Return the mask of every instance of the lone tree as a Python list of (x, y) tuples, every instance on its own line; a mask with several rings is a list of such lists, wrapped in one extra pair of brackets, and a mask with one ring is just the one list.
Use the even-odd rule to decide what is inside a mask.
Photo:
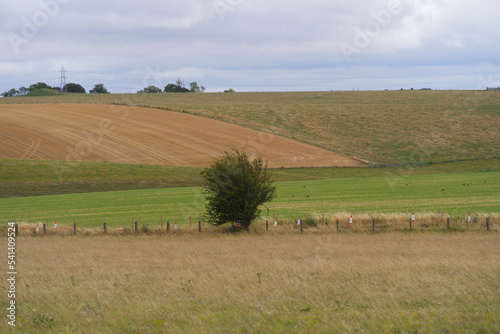
[(73, 83), (67, 83), (63, 88), (63, 92), (74, 93), (79, 93), (86, 94), (86, 91), (84, 87), (79, 84)]
[(207, 200), (205, 217), (207, 218), (208, 222), (214, 225), (221, 225), (231, 222), (239, 222), (245, 229), (249, 228), (250, 224), (260, 216), (260, 211), (259, 207), (265, 203), (272, 201), (276, 194), (276, 187), (272, 184), (271, 175), (267, 168), (267, 163), (259, 156), (251, 161), (245, 153), (239, 150), (235, 150), (224, 155), (201, 173), (204, 183), (204, 188)]
[(197, 82), (192, 82), (189, 84), (190, 88), (189, 91), (195, 93), (203, 93), (205, 91), (205, 87), (203, 86), (198, 86)]
[[(166, 93), (185, 93), (190, 92), (189, 89), (188, 89), (184, 87), (179, 84), (167, 84), (169, 85), (165, 86), (164, 91)], [(176, 81), (179, 82), (179, 81), (180, 80)]]
[(103, 84), (95, 84), (94, 88), (88, 92), (91, 94), (109, 94), (109, 91), (105, 88)]

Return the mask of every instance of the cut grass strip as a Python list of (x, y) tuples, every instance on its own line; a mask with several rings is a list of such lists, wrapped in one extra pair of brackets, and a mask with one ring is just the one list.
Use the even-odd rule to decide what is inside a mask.
[[(32, 196), (75, 193), (164, 188), (200, 186), (202, 182), (200, 178), (201, 167), (182, 167), (154, 165), (119, 164), (100, 162), (75, 162), (9, 159), (0, 159), (0, 197)], [(500, 171), (500, 158), (494, 159), (465, 161), (427, 165), (416, 167), (359, 168), (313, 168), (277, 169), (273, 170), (274, 177), (277, 182), (290, 181), (305, 181), (354, 178), (386, 177), (390, 179), (403, 179), (415, 175), (422, 175)]]

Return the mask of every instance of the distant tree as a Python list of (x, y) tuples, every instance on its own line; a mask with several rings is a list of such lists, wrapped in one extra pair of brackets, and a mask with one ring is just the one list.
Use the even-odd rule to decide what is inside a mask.
[(96, 84), (93, 89), (88, 92), (91, 94), (109, 94), (109, 91), (105, 88), (103, 84)]
[(198, 86), (197, 82), (192, 82), (189, 84), (190, 88), (190, 92), (197, 93), (201, 93), (205, 91), (205, 87), (201, 86), (202, 87)]
[(179, 78), (178, 77), (175, 84), (179, 87), (184, 88), (185, 88), (185, 83), (183, 79)]
[(160, 88), (151, 85), (137, 92), (140, 93), (162, 93), (162, 90)]
[(233, 89), (229, 89), (224, 91), (226, 93), (235, 93), (235, 90)]
[(52, 89), (54, 88), (44, 83), (40, 82), (38, 82), (38, 83), (30, 85), (28, 89), (30, 91), (32, 91), (38, 89)]
[(29, 89), (23, 86), (24, 87), (20, 87), (19, 90), (19, 95), (25, 95), (29, 93)]
[(167, 84), (169, 85), (165, 86), (164, 91), (166, 93), (181, 93), (190, 92), (190, 90), (177, 84)]
[(12, 89), (8, 91), (1, 94), (4, 97), (13, 97), (19, 95), (19, 91), (14, 88), (12, 88)]
[(235, 151), (226, 154), (216, 161), (208, 168), (202, 171), (201, 175), (203, 179), (207, 203), (205, 216), (210, 224), (216, 225), (220, 225), (231, 222), (238, 222), (247, 230), (251, 223), (259, 217), (260, 213), (259, 207), (265, 203), (273, 200), (276, 195), (276, 188), (272, 182), (271, 175), (267, 168), (267, 164), (260, 156), (251, 161), (245, 153), (236, 149)]
[(68, 83), (63, 87), (63, 91), (70, 93), (81, 93), (85, 94), (86, 92), (85, 88), (82, 86), (78, 84), (74, 83)]

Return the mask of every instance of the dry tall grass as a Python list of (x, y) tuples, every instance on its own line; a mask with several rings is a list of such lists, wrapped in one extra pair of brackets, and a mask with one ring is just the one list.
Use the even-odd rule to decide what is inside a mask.
[[(446, 330), (463, 332), (500, 332), (500, 233), (444, 233), (329, 234), (252, 233), (230, 234), (175, 234), (160, 236), (30, 237), (18, 236), (18, 332), (60, 332), (83, 333), (110, 332), (124, 333), (147, 332), (192, 333), (215, 332), (300, 332), (442, 332)], [(0, 332), (8, 332), (5, 320), (0, 325)]]

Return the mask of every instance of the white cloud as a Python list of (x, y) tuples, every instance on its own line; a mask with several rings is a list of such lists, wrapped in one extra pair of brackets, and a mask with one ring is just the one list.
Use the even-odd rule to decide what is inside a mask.
[[(220, 16), (212, 0), (157, 1), (109, 1), (41, 0), (47, 3), (58, 1), (57, 13), (47, 16), (48, 20), (36, 27), (37, 33), (27, 37), (22, 34), (26, 25), (35, 24), (33, 17), (45, 11), (38, 0), (29, 0), (21, 2), (6, 2), (0, 15), (0, 30), (3, 34), (0, 40), (0, 91), (39, 81), (57, 82), (57, 70), (63, 63), (73, 78), (91, 85), (108, 78), (111, 92), (128, 91), (142, 82), (140, 75), (148, 67), (160, 67), (165, 74), (164, 81), (171, 82), (178, 76), (186, 76), (214, 90), (224, 87), (237, 86), (242, 90), (268, 90), (341, 89), (350, 84), (330, 85), (330, 79), (338, 70), (348, 76), (349, 70), (361, 88), (381, 88), (376, 68), (392, 74), (396, 85), (406, 73), (410, 77), (414, 68), (440, 69), (450, 79), (447, 69), (451, 64), (457, 72), (479, 71), (495, 69), (500, 65), (496, 56), (500, 45), (500, 24), (496, 16), (500, 9), (500, 3), (490, 0), (471, 2), (460, 0), (399, 0), (400, 12), (392, 13), (388, 22), (383, 16), (398, 0), (361, 0), (354, 2), (319, 0), (304, 1), (218, 0), (230, 8)], [(355, 45), (358, 29), (370, 38), (347, 62), (339, 46), (343, 43)], [(444, 78), (450, 88), (466, 87), (475, 88), (475, 82), (460, 84)], [(24, 39), (15, 50), (8, 38), (10, 32)], [(364, 78), (358, 76), (362, 67), (366, 69)]]

